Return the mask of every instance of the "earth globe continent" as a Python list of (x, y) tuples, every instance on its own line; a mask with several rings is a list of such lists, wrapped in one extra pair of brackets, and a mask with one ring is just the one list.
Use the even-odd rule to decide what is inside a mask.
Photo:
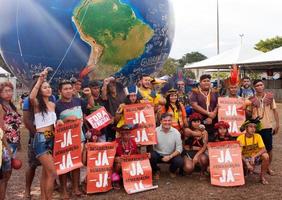
[(174, 35), (174, 18), (171, 0), (66, 0), (30, 0), (26, 1), (14, 0), (0, 0), (1, 7), (0, 16), (0, 50), (2, 58), (15, 76), (27, 86), (31, 85), (34, 74), (38, 73), (46, 67), (51, 67), (54, 71), (48, 75), (53, 84), (63, 79), (69, 79), (73, 76), (88, 79), (102, 79), (112, 75), (121, 79), (125, 85), (136, 81), (141, 74), (151, 74), (160, 69), (169, 55)]

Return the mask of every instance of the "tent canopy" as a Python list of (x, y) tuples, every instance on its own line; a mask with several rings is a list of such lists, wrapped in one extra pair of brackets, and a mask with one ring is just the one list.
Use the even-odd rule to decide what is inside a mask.
[(224, 69), (228, 68), (233, 64), (237, 64), (241, 63), (245, 60), (261, 55), (263, 53), (252, 48), (246, 48), (246, 47), (241, 45), (241, 46), (231, 49), (214, 56), (202, 61), (190, 64), (186, 64), (184, 68), (189, 69), (199, 69), (212, 68), (216, 69), (220, 68), (221, 69), (226, 68)]
[(280, 71), (282, 70), (282, 47), (280, 47), (273, 50), (254, 57), (246, 60), (242, 62), (242, 66), (243, 64), (247, 69), (247, 67), (254, 68), (258, 68), (256, 69), (263, 68), (272, 69), (276, 69)]

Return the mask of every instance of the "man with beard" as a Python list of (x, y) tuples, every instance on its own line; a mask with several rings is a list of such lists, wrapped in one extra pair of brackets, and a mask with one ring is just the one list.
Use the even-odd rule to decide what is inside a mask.
[(255, 91), (254, 88), (251, 87), (251, 81), (249, 77), (245, 76), (246, 77), (243, 77), (242, 81), (242, 85), (238, 93), (238, 95), (246, 99), (250, 99), (249, 98), (254, 96), (255, 95)]
[[(203, 121), (205, 125), (209, 137), (209, 141), (213, 141), (214, 139), (214, 125), (217, 121), (217, 116), (218, 106), (217, 108), (218, 100), (218, 94), (217, 90), (211, 88), (211, 76), (208, 74), (203, 74), (200, 78), (200, 80), (199, 87), (192, 90), (192, 94), (190, 98), (191, 105), (194, 111), (199, 113), (204, 116), (203, 117)], [(194, 135), (198, 134), (193, 132), (195, 131), (189, 130), (190, 134)]]
[(161, 99), (161, 95), (156, 92), (157, 91), (152, 90), (152, 85), (151, 81), (154, 80), (148, 75), (142, 75), (142, 76), (139, 82), (139, 86), (138, 90), (142, 100), (145, 100), (149, 102), (155, 104), (153, 105), (157, 105), (159, 104)]

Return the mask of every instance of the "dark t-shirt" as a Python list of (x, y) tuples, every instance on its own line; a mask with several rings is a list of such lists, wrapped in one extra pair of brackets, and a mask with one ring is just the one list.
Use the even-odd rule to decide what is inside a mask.
[(79, 98), (75, 97), (69, 102), (65, 102), (61, 100), (61, 99), (56, 102), (56, 106), (55, 110), (57, 117), (57, 119), (61, 119), (62, 120), (67, 117), (70, 116), (74, 115), (75, 116), (78, 118), (82, 118), (84, 113), (86, 113), (87, 106), (87, 102)]
[[(201, 107), (206, 110), (207, 110), (206, 98), (208, 98), (200, 92), (199, 89), (194, 89), (196, 90), (193, 90), (191, 95), (190, 100), (191, 103), (195, 102)], [(217, 107), (218, 101), (218, 92), (212, 90), (210, 96), (210, 105), (208, 111), (211, 112)], [(204, 116), (205, 119), (208, 116)]]

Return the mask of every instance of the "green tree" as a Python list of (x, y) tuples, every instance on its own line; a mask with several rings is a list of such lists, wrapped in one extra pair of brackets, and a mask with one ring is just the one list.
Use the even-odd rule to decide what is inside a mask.
[(177, 60), (172, 58), (168, 58), (164, 64), (162, 68), (158, 73), (158, 76), (171, 75), (175, 74), (177, 70), (177, 68), (179, 64)]
[(257, 43), (256, 43), (254, 48), (257, 50), (264, 52), (266, 52), (270, 51), (274, 49), (282, 46), (282, 37), (278, 36), (275, 37), (271, 38), (270, 38), (263, 40), (261, 40)]
[[(228, 72), (219, 72), (219, 77), (220, 80), (223, 80), (229, 77), (230, 75), (230, 73)], [(213, 79), (217, 79), (217, 75), (218, 73), (216, 72), (214, 72), (211, 74), (212, 78)]]
[(184, 67), (187, 63), (192, 63), (204, 60), (207, 58), (206, 56), (198, 52), (190, 52), (192, 53), (188, 53), (183, 56), (182, 57), (182, 58), (178, 60), (178, 61), (180, 65), (180, 67)]

